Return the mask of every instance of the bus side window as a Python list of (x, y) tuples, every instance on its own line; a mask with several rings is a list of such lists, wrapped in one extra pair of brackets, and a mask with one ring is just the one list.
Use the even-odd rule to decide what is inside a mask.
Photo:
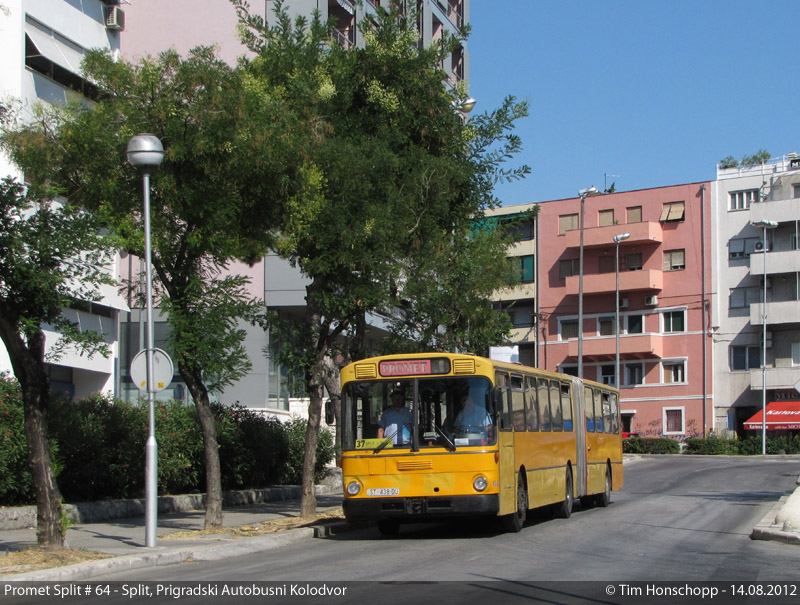
[(598, 390), (594, 392), (594, 406), (595, 432), (604, 432), (602, 411), (601, 392)]
[(551, 424), (549, 400), (549, 387), (547, 379), (537, 379), (538, 387), (537, 386), (538, 397), (537, 405), (541, 431), (551, 431)]
[(539, 431), (539, 424), (537, 400), (536, 380), (532, 377), (526, 377), (526, 389), (527, 425), (528, 431)]
[(560, 382), (556, 380), (550, 380), (550, 402), (552, 426), (552, 431), (563, 431), (563, 419), (561, 410), (560, 391)]
[(619, 416), (617, 402), (617, 398), (616, 394), (611, 393), (609, 398), (610, 400), (610, 428), (607, 428), (607, 431), (614, 434), (619, 434)]
[(591, 387), (585, 386), (583, 387), (584, 407), (586, 428), (587, 432), (594, 432), (594, 405), (593, 392)]
[(572, 401), (570, 384), (562, 381), (561, 386), (561, 410), (563, 421), (563, 425), (564, 431), (573, 431), (573, 420)]
[(612, 432), (611, 409), (611, 400), (610, 402), (611, 394), (609, 393), (603, 393), (602, 402), (603, 424), (604, 428), (604, 432), (608, 433)]
[(509, 399), (508, 395), (509, 391), (509, 385), (508, 374), (503, 372), (496, 372), (496, 387), (501, 393), (503, 405), (503, 409), (500, 418), (500, 430), (510, 430), (512, 426), (511, 421), (511, 412)]
[(511, 402), (512, 426), (514, 431), (519, 432), (526, 430), (525, 413), (524, 386), (523, 377), (518, 375), (510, 375), (511, 387)]

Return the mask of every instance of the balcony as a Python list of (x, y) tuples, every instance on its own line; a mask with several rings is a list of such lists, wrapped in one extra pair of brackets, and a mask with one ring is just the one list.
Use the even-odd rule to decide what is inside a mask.
[(763, 220), (768, 220), (778, 222), (793, 222), (800, 219), (800, 200), (796, 199), (772, 200), (750, 204), (750, 221), (755, 222)]
[[(794, 385), (800, 380), (800, 367), (781, 367), (777, 368), (766, 368), (766, 379), (767, 389), (794, 389)], [(750, 386), (751, 390), (762, 390), (762, 369), (754, 369), (750, 371)]]
[[(800, 323), (800, 301), (794, 300), (795, 301), (773, 302), (767, 302), (767, 325), (792, 324)], [(763, 303), (754, 303), (750, 305), (750, 321), (751, 325), (763, 325), (762, 316)]]
[[(639, 291), (660, 291), (663, 287), (663, 272), (658, 270), (641, 270), (637, 271), (620, 271), (620, 293)], [(616, 273), (603, 273), (599, 274), (584, 275), (583, 286), (584, 295), (612, 293), (616, 290)], [(575, 295), (579, 294), (579, 276), (575, 275), (566, 278), (566, 295)]]
[[(634, 335), (620, 335), (620, 359), (625, 360), (663, 358), (663, 336), (656, 334), (636, 334)], [(616, 339), (613, 335), (605, 337), (583, 338), (583, 357), (596, 361), (614, 361), (616, 354)], [(578, 356), (578, 340), (572, 338), (569, 342), (568, 355), (575, 360)]]
[[(766, 257), (767, 275), (774, 275), (786, 273), (793, 273), (797, 272), (800, 265), (800, 250), (789, 250), (787, 251), (769, 252)], [(750, 253), (750, 275), (755, 276), (763, 276), (764, 272), (764, 259), (762, 250)]]
[[(630, 238), (621, 244), (621, 249), (634, 244), (663, 243), (662, 226), (661, 222), (642, 222), (636, 223), (618, 224), (600, 227), (584, 228), (584, 248), (601, 247), (614, 247), (613, 236), (623, 233), (630, 233)], [(572, 230), (565, 233), (565, 247), (577, 249), (580, 247), (580, 230)]]

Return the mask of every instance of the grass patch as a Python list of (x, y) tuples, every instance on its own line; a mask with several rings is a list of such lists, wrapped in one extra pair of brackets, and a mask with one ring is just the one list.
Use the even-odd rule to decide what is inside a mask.
[(17, 574), (65, 566), (88, 561), (104, 559), (112, 557), (110, 554), (92, 551), (76, 549), (57, 549), (57, 550), (36, 547), (18, 551), (10, 552), (0, 557), (0, 575)]

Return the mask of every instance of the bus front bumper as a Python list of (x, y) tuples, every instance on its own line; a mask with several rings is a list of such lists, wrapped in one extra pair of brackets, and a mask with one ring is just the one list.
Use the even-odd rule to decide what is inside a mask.
[(343, 504), (343, 510), (348, 521), (378, 520), (385, 519), (403, 519), (420, 521), (430, 518), (444, 518), (457, 516), (496, 515), (499, 511), (499, 495), (495, 494), (480, 495), (437, 497), (413, 497), (405, 498), (399, 497), (359, 499), (344, 499)]

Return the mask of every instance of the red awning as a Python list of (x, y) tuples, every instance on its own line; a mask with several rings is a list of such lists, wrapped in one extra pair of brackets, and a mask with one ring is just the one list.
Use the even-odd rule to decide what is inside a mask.
[[(769, 403), (766, 408), (767, 422), (766, 426), (767, 430), (800, 430), (800, 401), (779, 401)], [(762, 430), (762, 412), (761, 410), (744, 423), (745, 430)]]

